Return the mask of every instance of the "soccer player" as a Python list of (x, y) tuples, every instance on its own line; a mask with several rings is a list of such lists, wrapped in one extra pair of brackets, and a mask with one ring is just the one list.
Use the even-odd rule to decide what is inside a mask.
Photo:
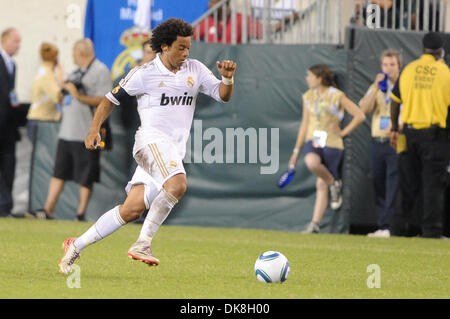
[(162, 23), (153, 30), (151, 44), (153, 50), (157, 52), (156, 58), (150, 62), (135, 68), (110, 92), (106, 96), (99, 105), (94, 117), (89, 133), (85, 140), (85, 147), (92, 150), (98, 148), (101, 140), (99, 133), (100, 125), (110, 114), (114, 106), (126, 101), (133, 96), (137, 96), (141, 126), (136, 133), (133, 155), (138, 165), (132, 180), (126, 185), (127, 197), (123, 205), (118, 205), (102, 215), (93, 226), (78, 238), (69, 238), (64, 241), (64, 254), (59, 264), (59, 271), (69, 275), (72, 265), (86, 247), (108, 236), (127, 223), (139, 218), (145, 209), (149, 210), (138, 239), (129, 249), (128, 256), (150, 265), (159, 265), (159, 260), (152, 255), (151, 242), (159, 228), (174, 207), (183, 196), (187, 188), (186, 173), (182, 163), (192, 123), (198, 92), (204, 93), (221, 102), (229, 101), (233, 92), (233, 78), (236, 68), (236, 63), (229, 60), (215, 63), (222, 78), (220, 82), (206, 66), (197, 60), (188, 58), (193, 32), (192, 26), (180, 19), (171, 18)]

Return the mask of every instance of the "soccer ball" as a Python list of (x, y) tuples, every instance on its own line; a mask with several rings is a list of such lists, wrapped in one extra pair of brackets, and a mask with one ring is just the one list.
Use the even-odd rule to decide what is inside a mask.
[(284, 282), (287, 278), (289, 274), (290, 270), (290, 265), (288, 260), (282, 253), (274, 251), (266, 251), (257, 258), (254, 269), (256, 277), (260, 282), (267, 283), (280, 283)]

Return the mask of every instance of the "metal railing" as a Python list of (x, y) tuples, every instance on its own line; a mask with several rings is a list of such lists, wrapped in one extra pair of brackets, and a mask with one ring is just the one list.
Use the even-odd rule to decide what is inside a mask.
[(307, 4), (293, 14), (291, 19), (287, 19), (287, 23), (282, 19), (278, 24), (278, 26), (272, 34), (272, 38), (273, 42), (283, 44), (309, 43), (312, 44), (324, 43), (329, 44), (342, 44), (343, 40), (342, 33), (342, 9), (343, 11), (342, 1), (330, 0), (317, 0), (315, 1), (303, 1)]
[(449, 4), (449, 0), (356, 0), (352, 0), (352, 11), (353, 23), (367, 26), (371, 28), (417, 31), (445, 31), (450, 18), (447, 14), (447, 8)]
[(194, 40), (207, 42), (237, 44), (254, 43), (341, 43), (341, 18), (340, 14), (341, 6), (341, 0), (221, 0), (193, 23), (194, 29)]
[(313, 44), (343, 44), (344, 32), (345, 27), (351, 24), (355, 24), (372, 28), (396, 30), (425, 31), (445, 31), (450, 29), (449, 0), (221, 0), (193, 23), (194, 29), (194, 41), (234, 44), (257, 43), (300, 44), (306, 43)]

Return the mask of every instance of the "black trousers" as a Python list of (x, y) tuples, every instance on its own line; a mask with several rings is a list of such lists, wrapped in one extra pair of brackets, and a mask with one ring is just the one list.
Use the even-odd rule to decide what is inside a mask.
[(13, 188), (13, 184), (15, 173), (16, 160), (15, 155), (15, 142), (4, 141), (0, 141), (0, 216), (6, 216), (10, 214), (13, 207), (13, 198), (12, 194)]
[[(398, 189), (395, 201), (395, 213), (393, 217), (391, 233), (395, 236), (402, 236), (413, 237), (421, 234), (421, 223), (423, 207), (423, 195), (422, 186), (418, 189), (419, 194), (414, 198), (408, 195), (409, 187), (410, 172), (412, 169), (406, 152), (398, 154)], [(405, 208), (402, 208), (403, 196), (402, 194), (403, 190), (407, 192), (405, 202), (404, 204)]]
[(395, 200), (397, 193), (398, 184), (397, 180), (398, 162), (398, 158), (394, 149), (390, 146), (389, 141), (383, 142), (372, 140), (370, 148), (371, 153), (370, 162), (371, 171), (375, 194), (375, 205), (378, 218), (378, 225), (379, 229), (389, 229), (391, 225), (391, 221), (395, 210)]
[(450, 158), (450, 148), (449, 131), (433, 126), (432, 128), (419, 130), (407, 127), (404, 128), (403, 133), (405, 134), (407, 143), (407, 150), (403, 155), (404, 164), (402, 178), (400, 184), (402, 196), (402, 212), (404, 216), (414, 211), (414, 205), (419, 196), (423, 196), (423, 206), (421, 222), (422, 236), (430, 238), (440, 238), (443, 234), (443, 222), (445, 202), (446, 176), (446, 172), (447, 164)]

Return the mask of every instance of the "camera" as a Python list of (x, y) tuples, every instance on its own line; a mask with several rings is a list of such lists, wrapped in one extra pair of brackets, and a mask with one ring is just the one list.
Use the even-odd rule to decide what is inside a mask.
[[(83, 84), (79, 81), (69, 80), (64, 83), (70, 83), (74, 84), (74, 85), (77, 89), (80, 94), (85, 94)], [(61, 93), (63, 96), (71, 94), (64, 88), (62, 88), (61, 91)]]
[[(86, 94), (82, 83), (81, 82), (81, 77), (77, 78), (73, 78), (69, 80), (65, 81), (65, 83), (72, 83), (76, 88), (80, 94)], [(72, 97), (67, 89), (63, 88), (60, 91), (63, 96), (62, 105), (66, 106), (71, 104), (72, 102)]]
[[(65, 82), (66, 83), (71, 83), (75, 86), (79, 93), (85, 95), (86, 91), (82, 83), (82, 79), (85, 73), (81, 69), (77, 69), (79, 70), (74, 71)], [(62, 90), (61, 88), (61, 93), (64, 97), (70, 94), (64, 87)]]

